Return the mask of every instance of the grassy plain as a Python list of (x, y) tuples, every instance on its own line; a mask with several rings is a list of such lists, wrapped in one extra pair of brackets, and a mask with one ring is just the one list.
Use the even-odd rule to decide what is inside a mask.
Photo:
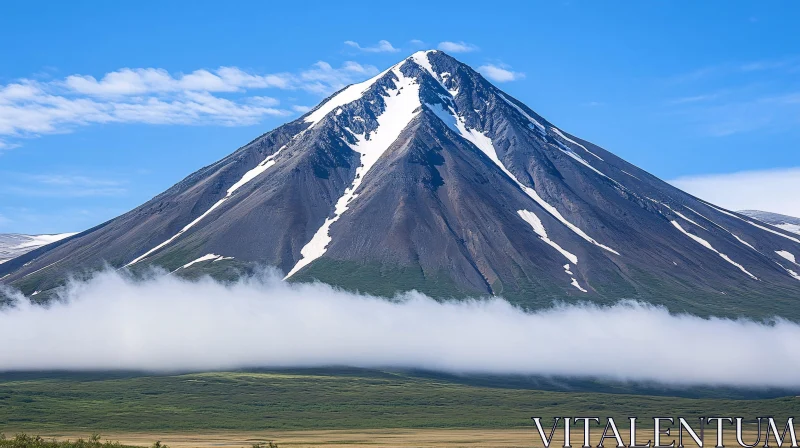
[(264, 431), (408, 429), (531, 429), (530, 416), (612, 416), (623, 421), (629, 416), (638, 416), (645, 420), (655, 415), (691, 417), (706, 415), (800, 417), (800, 398), (792, 396), (769, 399), (750, 399), (688, 398), (588, 392), (555, 392), (516, 387), (492, 387), (396, 372), (370, 371), (309, 371), (288, 372), (218, 372), (175, 375), (109, 374), (0, 374), (0, 431), (8, 435), (23, 431), (32, 434), (70, 433), (85, 436), (94, 433), (172, 433), (230, 431), (241, 432)]

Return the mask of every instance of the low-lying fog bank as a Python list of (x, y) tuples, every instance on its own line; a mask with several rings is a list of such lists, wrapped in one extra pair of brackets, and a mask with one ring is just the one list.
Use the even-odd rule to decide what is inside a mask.
[(500, 299), (441, 303), (414, 292), (391, 300), (348, 293), (320, 284), (289, 285), (270, 273), (226, 285), (207, 279), (192, 282), (160, 273), (138, 281), (108, 270), (86, 281), (72, 281), (62, 295), (62, 300), (47, 307), (33, 306), (15, 292), (17, 305), (0, 309), (0, 370), (75, 369), (124, 369), (163, 371), (223, 369), (255, 367), (308, 367), (337, 365), (373, 368), (415, 368), (455, 373), (526, 374), (609, 378), (615, 380), (655, 381), (669, 384), (797, 388), (800, 384), (800, 325), (779, 319), (770, 324), (669, 314), (665, 309), (624, 301), (612, 307), (560, 306), (529, 314)]

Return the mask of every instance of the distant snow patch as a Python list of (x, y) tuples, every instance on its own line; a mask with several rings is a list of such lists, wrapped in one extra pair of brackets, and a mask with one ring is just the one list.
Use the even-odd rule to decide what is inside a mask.
[(787, 223), (782, 223), (784, 224), (780, 224), (774, 225), (777, 227), (792, 233), (800, 234), (800, 225)]
[(677, 221), (674, 220), (670, 222), (681, 232), (696, 242), (719, 255), (722, 258), (729, 263), (733, 265), (746, 274), (755, 280), (759, 279), (748, 271), (741, 265), (735, 262), (726, 255), (721, 253), (712, 246), (709, 242), (702, 238), (696, 235), (690, 233), (683, 229)]
[(75, 235), (77, 233), (62, 233), (60, 234), (26, 235), (18, 234), (4, 234), (0, 235), (0, 264), (6, 262), (38, 248), (61, 240)]
[[(727, 232), (730, 234), (741, 243), (759, 254), (764, 255), (763, 253), (747, 242), (732, 232), (721, 226), (688, 206), (683, 206), (714, 225)], [(786, 251), (774, 251), (779, 255), (794, 263), (796, 263), (794, 255)], [(794, 271), (785, 267), (776, 261), (774, 262), (780, 266), (783, 269), (792, 277), (800, 281), (800, 276)], [(726, 212), (708, 204), (711, 207), (723, 213), (741, 219), (734, 215)]]
[(722, 213), (735, 218), (741, 220), (765, 231), (772, 233), (790, 240), (800, 244), (800, 239), (795, 238), (791, 236), (781, 233), (769, 228), (765, 227), (747, 219), (742, 218), (732, 213), (719, 208), (707, 202), (703, 201), (703, 203), (712, 208)]
[(74, 235), (77, 233), (62, 233), (60, 234), (32, 235), (30, 237), (31, 239), (16, 246), (12, 248), (14, 249), (36, 248), (56, 242)]

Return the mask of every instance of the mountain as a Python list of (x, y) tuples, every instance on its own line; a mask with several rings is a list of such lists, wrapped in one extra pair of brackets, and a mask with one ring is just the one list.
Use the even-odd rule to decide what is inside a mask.
[(411, 288), (440, 298), (498, 295), (527, 308), (550, 305), (553, 301), (611, 303), (627, 297), (664, 305), (673, 311), (709, 315), (800, 318), (800, 236), (697, 199), (597, 146), (565, 132), (483, 78), (477, 71), (440, 51), (417, 52), (369, 80), (343, 88), (303, 116), (262, 135), (221, 160), (198, 171), (136, 209), (89, 230), (0, 265), (1, 280), (28, 294), (56, 289), (69, 273), (101, 269), (105, 264), (137, 271), (154, 264), (187, 277), (204, 273), (229, 279), (265, 264), (284, 272), (288, 281), (318, 280), (352, 290), (387, 295)]
[(774, 213), (755, 210), (741, 210), (739, 213), (776, 227), (793, 233), (800, 234), (800, 218)]
[(20, 234), (0, 234), (0, 264), (38, 248), (52, 243), (68, 237), (74, 235), (74, 233), (65, 233), (61, 234), (26, 235)]

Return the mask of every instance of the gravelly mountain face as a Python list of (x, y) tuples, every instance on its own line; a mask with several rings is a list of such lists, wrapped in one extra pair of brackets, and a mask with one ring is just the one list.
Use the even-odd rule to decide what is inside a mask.
[(771, 225), (793, 233), (800, 234), (800, 218), (781, 214), (756, 210), (741, 210), (739, 213)]
[(101, 268), (104, 263), (136, 270), (153, 263), (189, 276), (204, 272), (227, 278), (258, 265), (275, 266), (291, 281), (318, 280), (358, 291), (385, 294), (413, 288), (437, 297), (501, 295), (526, 307), (544, 306), (556, 300), (608, 303), (624, 298), (639, 299), (702, 315), (800, 317), (800, 238), (795, 234), (694, 198), (599, 147), (564, 132), (484, 79), (480, 74), (441, 51), (418, 52), (370, 80), (342, 89), (306, 115), (259, 137), (216, 164), (205, 167), (142, 206), (60, 244), (52, 245), (0, 265), (0, 278), (27, 293), (56, 288), (69, 272)]

